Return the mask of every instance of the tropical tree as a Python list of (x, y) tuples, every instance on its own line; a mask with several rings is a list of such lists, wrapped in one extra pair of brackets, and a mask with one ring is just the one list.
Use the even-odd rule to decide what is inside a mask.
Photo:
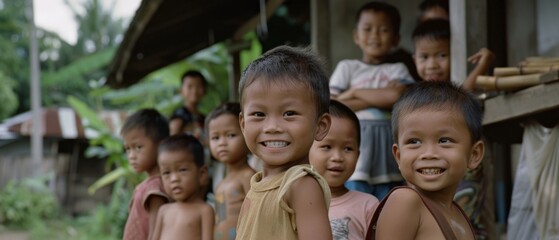
[[(26, 35), (22, 33), (25, 25), (27, 21), (24, 14), (25, 6), (25, 1), (13, 1), (3, 0), (0, 9), (0, 71), (2, 74), (3, 83), (9, 83), (6, 85), (2, 84), (2, 92), (7, 93), (9, 92), (17, 94), (17, 99), (14, 105), (19, 107), (18, 109), (24, 108), (29, 106), (28, 101), (29, 97), (27, 93), (29, 90), (29, 85), (27, 80), (29, 75), (28, 64), (29, 60), (27, 52), (28, 47), (28, 43)], [(2, 118), (7, 116), (13, 113), (13, 106), (8, 109), (2, 109)]]
[(67, 96), (73, 96), (88, 103), (92, 103), (88, 94), (90, 91), (103, 83), (106, 75), (107, 68), (115, 52), (117, 45), (122, 37), (124, 29), (124, 19), (114, 17), (111, 11), (114, 7), (115, 1), (111, 2), (111, 6), (104, 6), (100, 0), (83, 0), (76, 5), (69, 1), (65, 0), (66, 5), (72, 10), (75, 19), (78, 25), (78, 35), (76, 44), (68, 48), (66, 47), (59, 50), (65, 53), (63, 54), (71, 59), (71, 62), (53, 72), (47, 73), (43, 79), (43, 89), (50, 93), (50, 101), (44, 101), (48, 104), (65, 105)]
[(116, 19), (110, 10), (115, 8), (116, 1), (113, 0), (108, 7), (103, 5), (101, 0), (82, 0), (77, 4), (73, 4), (68, 0), (63, 0), (72, 11), (75, 19), (78, 24), (78, 35), (76, 44), (73, 47), (74, 54), (78, 57), (116, 46), (122, 37), (124, 30), (124, 19)]
[(15, 85), (14, 81), (8, 77), (0, 70), (0, 102), (2, 103), (2, 107), (0, 109), (0, 119), (3, 119), (9, 116), (13, 112), (14, 112), (18, 105), (17, 96), (13, 90), (13, 86)]
[[(80, 0), (79, 6), (66, 1), (67, 5), (71, 7), (78, 25), (78, 37), (77, 42), (74, 46), (61, 39), (57, 34), (38, 28), (36, 34), (38, 38), (42, 88), (42, 105), (47, 106), (54, 106), (67, 105), (66, 99), (68, 95), (73, 95), (84, 101), (89, 102), (88, 94), (92, 86), (96, 86), (103, 82), (107, 67), (111, 60), (117, 45), (123, 34), (125, 19), (118, 19), (112, 15), (112, 11), (115, 1), (113, 1), (111, 6), (104, 6), (100, 0)], [(15, 93), (17, 101), (10, 101), (9, 107), (3, 106), (0, 112), (0, 120), (15, 113), (24, 112), (30, 110), (29, 77), (29, 22), (26, 16), (26, 4), (30, 1), (12, 0), (0, 0), (0, 53), (0, 72), (2, 72), (2, 85), (0, 89), (2, 93)]]

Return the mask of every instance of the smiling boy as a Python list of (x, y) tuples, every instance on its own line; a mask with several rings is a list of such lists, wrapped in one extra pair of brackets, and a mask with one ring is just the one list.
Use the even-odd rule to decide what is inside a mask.
[[(480, 164), (484, 151), (484, 145), (481, 139), (481, 106), (473, 96), (449, 82), (434, 82), (417, 83), (410, 87), (394, 107), (392, 121), (395, 143), (392, 149), (397, 163), (409, 187), (397, 188), (383, 200), (377, 211), (379, 215), (378, 222), (374, 220), (377, 239), (475, 239), (475, 234), (467, 216), (453, 200), (458, 185), (468, 169), (474, 169)], [(402, 225), (407, 229), (402, 231)]]
[(236, 239), (332, 239), (331, 231), (328, 219), (328, 208), (330, 200), (330, 191), (326, 182), (309, 164), (309, 151), (314, 141), (323, 139), (330, 128), (328, 79), (319, 58), (308, 50), (283, 46), (271, 50), (250, 64), (244, 72), (239, 86), (241, 101), (240, 125), (248, 147), (263, 163), (263, 170), (252, 177), (251, 187), (242, 205)]

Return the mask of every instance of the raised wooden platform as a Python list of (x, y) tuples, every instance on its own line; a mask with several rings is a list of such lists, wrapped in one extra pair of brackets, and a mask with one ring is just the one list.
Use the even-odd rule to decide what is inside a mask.
[(551, 127), (559, 123), (559, 82), (555, 81), (548, 84), (541, 84), (515, 92), (501, 95), (484, 101), (484, 115), (483, 122), (485, 135), (489, 138), (499, 142), (521, 142), (522, 130), (520, 123), (529, 118), (533, 118), (537, 120), (545, 126)]

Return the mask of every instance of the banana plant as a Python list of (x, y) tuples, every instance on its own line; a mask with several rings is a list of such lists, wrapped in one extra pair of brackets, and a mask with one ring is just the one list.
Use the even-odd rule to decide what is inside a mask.
[(109, 128), (103, 121), (99, 119), (96, 112), (90, 108), (87, 104), (72, 96), (68, 97), (68, 102), (83, 120), (85, 127), (97, 132), (96, 137), (90, 139), (90, 146), (86, 151), (86, 157), (90, 157), (107, 158), (107, 168), (112, 170), (92, 184), (88, 189), (89, 194), (93, 194), (99, 189), (114, 183), (117, 179), (126, 178), (128, 182), (128, 187), (132, 187), (143, 179), (143, 175), (135, 173), (130, 167), (123, 151), (122, 141), (118, 137), (113, 135)]

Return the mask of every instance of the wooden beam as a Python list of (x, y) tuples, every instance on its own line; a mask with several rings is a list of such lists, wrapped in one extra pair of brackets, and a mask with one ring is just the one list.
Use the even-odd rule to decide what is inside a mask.
[(542, 84), (513, 93), (498, 96), (485, 101), (485, 108), (484, 112), (483, 125), (486, 125), (523, 118), (538, 114), (549, 110), (559, 109), (559, 99), (558, 95), (559, 91), (559, 82), (554, 82), (550, 84)]

